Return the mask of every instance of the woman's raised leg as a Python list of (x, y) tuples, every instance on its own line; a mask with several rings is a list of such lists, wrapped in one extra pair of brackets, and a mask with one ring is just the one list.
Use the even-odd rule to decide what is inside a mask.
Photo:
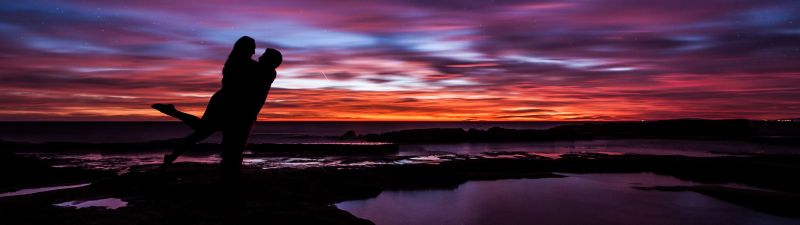
[(194, 130), (199, 130), (206, 129), (205, 122), (196, 116), (177, 110), (173, 104), (165, 104), (158, 103), (151, 105), (151, 107), (165, 114), (180, 120), (189, 126)]

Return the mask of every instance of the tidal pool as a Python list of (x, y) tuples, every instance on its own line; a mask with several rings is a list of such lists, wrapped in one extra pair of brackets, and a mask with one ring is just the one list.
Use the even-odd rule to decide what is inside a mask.
[(335, 205), (339, 208), (345, 210), (358, 217), (368, 219), (379, 225), (422, 224), (453, 225), (481, 225), (485, 224), (500, 225), (525, 224), (652, 224), (800, 224), (800, 219), (787, 218), (766, 214), (728, 203), (693, 192), (668, 192), (637, 190), (634, 186), (687, 185), (695, 184), (672, 177), (643, 173), (635, 174), (570, 174), (565, 178), (526, 179), (468, 182), (453, 190), (391, 191), (385, 191), (375, 198), (363, 200), (345, 201)]
[(64, 207), (73, 207), (78, 209), (92, 207), (98, 207), (108, 209), (116, 209), (124, 207), (128, 205), (128, 202), (125, 201), (118, 198), (105, 198), (101, 199), (81, 201), (71, 201), (55, 204), (53, 206)]

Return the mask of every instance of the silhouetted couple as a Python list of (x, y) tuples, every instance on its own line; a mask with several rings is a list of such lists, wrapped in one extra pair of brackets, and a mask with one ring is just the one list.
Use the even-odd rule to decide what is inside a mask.
[(237, 176), (240, 172), (243, 152), (258, 115), (266, 99), (272, 83), (276, 77), (275, 69), (282, 63), (282, 56), (280, 52), (274, 49), (266, 49), (257, 62), (252, 59), (256, 47), (255, 40), (246, 35), (237, 40), (225, 63), (222, 73), (222, 88), (211, 97), (202, 118), (179, 111), (171, 104), (152, 104), (153, 108), (163, 113), (181, 120), (194, 130), (190, 135), (176, 140), (178, 144), (173, 152), (164, 156), (164, 162), (160, 169), (164, 169), (177, 159), (181, 154), (197, 143), (205, 139), (218, 130), (222, 132), (222, 142), (221, 165), (223, 174)]

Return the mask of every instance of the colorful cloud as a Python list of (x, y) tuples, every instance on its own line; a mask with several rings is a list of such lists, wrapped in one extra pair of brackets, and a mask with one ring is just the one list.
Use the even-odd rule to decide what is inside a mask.
[(256, 38), (260, 50), (269, 47), (283, 51), (285, 59), (260, 118), (267, 120), (621, 120), (685, 118), (734, 118), (767, 119), (799, 117), (800, 105), (800, 2), (793, 0), (743, 1), (701, 0), (688, 2), (616, 0), (558, 1), (315, 1), (89, 1), (33, 0), (0, 4), (0, 120), (170, 120), (148, 107), (155, 102), (173, 103), (192, 113), (201, 114), (208, 98), (219, 86), (221, 66), (234, 41), (243, 34)]

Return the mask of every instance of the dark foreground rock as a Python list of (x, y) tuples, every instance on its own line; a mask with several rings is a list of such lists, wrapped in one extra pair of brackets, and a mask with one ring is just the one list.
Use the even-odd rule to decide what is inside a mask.
[[(346, 200), (370, 198), (387, 189), (427, 189), (436, 188), (451, 189), (469, 180), (520, 178), (563, 177), (552, 173), (535, 170), (518, 170), (517, 166), (500, 166), (492, 168), (470, 168), (461, 164), (393, 166), (351, 169), (339, 168), (287, 169), (264, 170), (247, 167), (239, 180), (222, 180), (216, 165), (180, 163), (163, 173), (154, 172), (151, 167), (141, 167), (121, 176), (97, 180), (91, 185), (84, 188), (56, 191), (24, 196), (0, 198), (0, 212), (8, 216), (0, 217), (0, 224), (373, 224), (334, 207), (334, 203)], [(56, 207), (52, 204), (69, 201), (101, 199), (110, 197), (119, 198), (129, 203), (128, 207), (112, 210), (96, 208), (77, 209)]]
[[(367, 155), (396, 153), (399, 149), (398, 144), (388, 143), (349, 143), (343, 144), (321, 143), (289, 144), (261, 143), (252, 143), (247, 145), (247, 150), (258, 153), (285, 153), (319, 155)], [(17, 142), (4, 141), (0, 140), (0, 149), (8, 149), (20, 152), (30, 151), (45, 152), (84, 151), (101, 150), (105, 152), (140, 152), (144, 150), (156, 150), (173, 149), (178, 146), (175, 142), (169, 141), (138, 142), (134, 143), (95, 143), (73, 142), (49, 142), (39, 143)], [(221, 144), (211, 143), (200, 143), (194, 145), (191, 149), (192, 152), (219, 152), (222, 148)]]
[(43, 161), (31, 156), (23, 156), (17, 155), (11, 152), (0, 150), (0, 193), (9, 192), (24, 188), (49, 186), (56, 185), (64, 185), (86, 183), (95, 180), (109, 177), (113, 177), (116, 173), (109, 171), (91, 170), (80, 168), (55, 168)]
[(800, 218), (800, 204), (796, 204), (800, 201), (800, 194), (771, 191), (767, 190), (738, 188), (715, 185), (697, 185), (695, 186), (666, 186), (644, 187), (635, 187), (641, 190), (651, 190), (677, 192), (682, 191), (692, 191), (727, 202), (755, 210), (781, 216)]
[[(796, 196), (800, 191), (800, 182), (793, 178), (800, 170), (800, 157), (793, 155), (765, 155), (738, 157), (697, 158), (678, 156), (571, 154), (555, 160), (521, 153), (492, 153), (491, 157), (453, 160), (438, 164), (392, 165), (369, 168), (340, 168), (282, 169), (264, 170), (252, 168), (245, 169), (239, 180), (222, 180), (215, 165), (201, 164), (177, 164), (165, 173), (153, 172), (151, 167), (139, 167), (124, 175), (95, 180), (92, 185), (83, 188), (4, 198), (0, 198), (0, 224), (266, 224), (373, 224), (336, 208), (333, 204), (342, 201), (374, 197), (385, 190), (432, 189), (452, 189), (465, 182), (475, 180), (564, 177), (557, 172), (580, 173), (623, 173), (652, 172), (706, 184), (738, 183), (770, 190), (770, 198), (758, 201), (728, 201), (764, 212), (784, 216), (797, 216), (789, 212), (795, 207), (775, 200), (771, 207), (760, 207), (773, 199)], [(128, 202), (129, 206), (114, 210), (95, 208), (77, 209), (56, 207), (51, 204), (77, 200), (90, 200), (110, 197), (119, 198)], [(752, 193), (724, 192), (728, 195), (749, 197)]]
[(734, 120), (717, 120), (679, 119), (675, 120), (645, 121), (639, 122), (610, 122), (564, 125), (546, 129), (511, 129), (495, 127), (486, 130), (453, 128), (414, 129), (359, 136), (349, 132), (341, 136), (342, 139), (350, 139), (359, 138), (371, 141), (406, 143), (486, 142), (529, 141), (587, 140), (592, 139), (635, 139), (639, 138), (654, 139), (692, 139), (715, 140), (735, 140), (787, 145), (800, 145), (800, 122), (752, 121), (740, 119)]

